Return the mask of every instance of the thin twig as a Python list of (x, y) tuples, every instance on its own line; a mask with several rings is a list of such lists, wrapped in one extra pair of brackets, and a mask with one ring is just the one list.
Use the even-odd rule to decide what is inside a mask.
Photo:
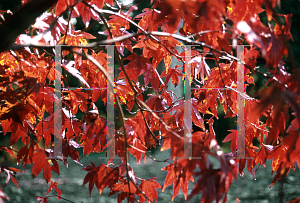
[[(118, 60), (120, 66), (131, 88), (135, 93), (136, 95), (138, 92), (132, 84), (130, 79), (128, 75), (126, 74), (123, 62), (122, 61), (119, 53), (116, 47), (117, 46), (114, 46), (114, 50)], [(110, 27), (107, 21), (102, 14), (103, 13), (99, 13), (99, 15), (101, 19), (104, 23), (104, 24), (106, 27), (108, 31), (110, 38), (112, 39), (115, 37), (112, 34)], [(96, 11), (94, 8), (95, 7), (90, 7), (92, 8)], [(89, 5), (89, 6), (91, 5), (87, 4), (85, 5)]]
[(151, 112), (160, 113), (165, 113), (172, 109), (172, 107), (175, 107), (173, 106), (183, 98), (178, 98), (177, 100), (172, 103), (169, 107), (163, 110), (154, 110), (148, 111), (150, 110), (141, 108), (140, 110), (143, 111)]
[(236, 93), (241, 94), (239, 95), (245, 98), (243, 99), (249, 100), (253, 100), (257, 101), (258, 100), (254, 98), (249, 96), (249, 95), (246, 94), (238, 91), (234, 88), (227, 86), (225, 86), (226, 89), (235, 91)]
[(142, 31), (143, 33), (148, 34), (149, 34), (150, 37), (156, 41), (161, 45), (170, 53), (175, 56), (175, 57), (183, 62), (183, 64), (185, 63), (182, 57), (178, 55), (171, 50), (163, 44), (160, 40), (155, 37), (150, 33), (149, 33), (133, 21), (130, 19), (124, 16), (119, 13), (117, 13), (107, 10), (100, 9), (98, 8), (94, 5), (90, 5), (85, 2), (83, 2), (85, 5), (91, 8), (100, 15), (102, 15), (102, 13), (108, 13), (106, 14), (116, 15), (126, 20)]
[(124, 134), (125, 151), (125, 158), (124, 156), (126, 167), (126, 173), (128, 184), (128, 203), (129, 203), (130, 199), (130, 185), (129, 181), (130, 179), (129, 174), (128, 163), (128, 159), (127, 159), (128, 154), (127, 145), (128, 147), (127, 138), (127, 133), (125, 124), (125, 120), (124, 117), (125, 119), (124, 113), (121, 106), (119, 99), (117, 95), (115, 95), (117, 105), (119, 113), (120, 113), (122, 125), (123, 126)]
[(39, 34), (43, 35), (52, 30), (59, 19), (59, 18), (65, 14), (70, 10), (68, 9), (73, 9), (74, 7), (75, 6), (80, 2), (84, 0), (77, 0), (73, 5), (69, 6), (64, 10), (66, 11), (63, 11), (59, 16), (55, 16), (57, 17), (53, 20), (48, 29), (47, 29), (43, 32)]
[[(98, 41), (99, 42), (89, 43), (85, 45), (65, 46), (60, 47), (64, 50), (70, 50), (74, 48), (94, 48), (100, 45), (105, 45), (117, 42), (121, 42), (121, 41), (142, 35), (151, 36), (149, 35), (158, 36), (172, 37), (178, 40), (180, 40), (187, 43), (187, 44), (198, 45), (208, 48), (212, 51), (219, 54), (224, 58), (225, 58), (239, 62), (244, 65), (244, 66), (250, 70), (263, 76), (264, 77), (271, 79), (278, 83), (278, 84), (283, 85), (287, 88), (288, 87), (286, 84), (282, 84), (276, 77), (267, 75), (266, 73), (263, 73), (257, 70), (257, 68), (253, 68), (245, 63), (246, 62), (242, 61), (236, 57), (231, 55), (227, 52), (218, 50), (209, 45), (208, 45), (203, 42), (198, 42), (191, 40), (186, 37), (180, 36), (181, 35), (166, 33), (167, 32), (152, 31), (154, 32), (144, 33), (134, 33), (121, 36), (110, 39)], [(45, 48), (55, 48), (55, 45), (46, 45), (39, 43), (34, 44), (30, 43), (26, 44), (14, 44), (9, 47), (9, 49), (15, 50), (19, 49), (23, 49), (25, 47)]]
[[(124, 113), (121, 106), (119, 99), (117, 95), (115, 95), (119, 112), (121, 117), (121, 120), (124, 132), (124, 141), (125, 147), (124, 145), (125, 151), (125, 156), (126, 170), (126, 174), (128, 182), (128, 200), (127, 202), (129, 203), (130, 199), (130, 185), (129, 181), (130, 179), (129, 175), (128, 162), (128, 158), (129, 158), (127, 149), (128, 145), (127, 140), (127, 136), (125, 122), (125, 118)], [(111, 38), (113, 39), (113, 36), (108, 23), (101, 13), (98, 14), (106, 27)], [(122, 70), (125, 72), (125, 69), (123, 63), (122, 63), (120, 55), (116, 47), (114, 45), (114, 50)], [(137, 91), (133, 86), (127, 74), (125, 74), (125, 76), (129, 83), (132, 89), (135, 93), (135, 95)], [(88, 5), (87, 2), (86, 5)]]
[(71, 17), (74, 7), (71, 7), (70, 13), (69, 16), (66, 30), (64, 39), (63, 43), (65, 46), (65, 42), (68, 34), (69, 28)]
[(172, 164), (172, 163), (168, 161), (169, 159), (162, 160), (158, 160), (147, 153), (145, 152), (147, 151), (144, 151), (133, 146), (129, 144), (128, 146), (140, 152), (145, 154), (154, 161), (157, 162), (166, 162)]
[[(151, 199), (139, 188), (137, 186), (130, 177), (128, 183), (129, 185), (129, 181), (132, 182), (135, 187), (140, 193), (144, 195), (149, 202), (152, 203)], [(130, 190), (129, 191), (130, 193)]]
[(53, 189), (51, 189), (51, 193), (52, 192), (58, 197), (64, 200), (72, 203), (76, 203), (76, 202), (69, 200), (60, 196), (53, 191)]
[(143, 117), (143, 119), (145, 123), (148, 130), (152, 136), (158, 143), (159, 147), (160, 145), (160, 141), (154, 134), (152, 130), (151, 130), (149, 125), (146, 119), (143, 111), (141, 111), (141, 113)]
[(269, 133), (269, 131), (261, 128), (252, 123), (250, 124), (255, 127), (255, 128), (263, 131)]
[[(137, 101), (143, 106), (157, 119), (163, 124), (166, 130), (174, 135), (181, 140), (183, 139), (178, 133), (174, 132), (172, 128), (165, 123), (165, 121), (164, 121), (160, 118), (158, 118), (160, 117), (147, 106), (149, 105), (147, 105), (142, 101), (137, 98)], [(139, 104), (138, 105), (139, 107)]]
[(283, 200), (284, 196), (283, 187), (285, 179), (285, 177), (282, 177), (282, 178), (279, 182), (280, 185), (279, 186), (278, 197), (279, 195), (279, 203), (283, 203), (284, 201)]

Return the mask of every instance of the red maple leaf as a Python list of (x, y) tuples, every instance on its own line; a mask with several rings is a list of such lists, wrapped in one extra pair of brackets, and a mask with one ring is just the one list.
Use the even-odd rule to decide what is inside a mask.
[(173, 183), (173, 191), (172, 202), (178, 194), (180, 189), (180, 187), (183, 192), (186, 200), (187, 196), (189, 181), (195, 182), (192, 176), (192, 172), (184, 170), (181, 170), (181, 167), (178, 167), (172, 164), (169, 164), (169, 165), (161, 169), (161, 170), (165, 170), (169, 172), (168, 173), (165, 180), (164, 186), (162, 190), (163, 191), (170, 185)]
[(182, 72), (179, 68), (178, 70), (179, 65), (176, 65), (174, 69), (170, 67), (168, 70), (169, 71), (165, 70), (164, 70), (161, 75), (161, 77), (166, 77), (165, 81), (166, 85), (172, 77), (172, 84), (176, 87), (179, 83), (179, 77), (184, 75), (183, 74)]
[(91, 192), (95, 184), (99, 192), (99, 194), (100, 196), (102, 192), (105, 187), (110, 187), (108, 188), (112, 189), (119, 179), (119, 175), (117, 171), (103, 164), (99, 164), (101, 165), (96, 167), (92, 161), (91, 163), (92, 164), (81, 169), (88, 171), (88, 173), (85, 177), (83, 182), (83, 186), (89, 182), (89, 193), (91, 197)]
[(51, 177), (51, 167), (48, 161), (48, 157), (46, 154), (45, 150), (44, 150), (37, 148), (35, 153), (34, 154), (32, 158), (33, 163), (32, 172), (32, 177), (35, 178), (43, 169), (43, 176), (46, 181), (49, 182)]
[(61, 198), (61, 190), (56, 187), (58, 186), (55, 180), (54, 182), (52, 181), (50, 181), (50, 183), (47, 193), (46, 192), (45, 197), (48, 193), (54, 189), (58, 194), (57, 195), (59, 201)]
[[(158, 178), (157, 177), (153, 177), (146, 180), (142, 180), (142, 181), (139, 187), (145, 194), (150, 200), (154, 200), (154, 202), (157, 201), (158, 195), (156, 189), (157, 188), (161, 188), (160, 184), (156, 181), (154, 180)], [(140, 202), (144, 203), (145, 200), (143, 195), (140, 195)]]

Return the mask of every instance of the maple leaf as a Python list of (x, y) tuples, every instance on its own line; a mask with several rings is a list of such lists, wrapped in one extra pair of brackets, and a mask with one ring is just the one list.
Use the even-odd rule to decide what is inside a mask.
[(11, 181), (19, 188), (18, 184), (16, 183), (18, 182), (15, 178), (17, 172), (21, 172), (24, 173), (24, 172), (18, 169), (12, 167), (8, 167), (2, 166), (0, 168), (0, 174), (3, 170), (4, 171), (6, 176), (5, 183), (3, 186), (3, 188), (8, 184), (9, 180), (13, 180)]
[(54, 181), (50, 181), (49, 189), (48, 190), (46, 194), (45, 195), (45, 196), (51, 191), (54, 189), (58, 194), (57, 196), (59, 201), (61, 198), (61, 190), (57, 188), (57, 184), (56, 181), (52, 182)]
[[(184, 152), (183, 149), (184, 145), (184, 141), (174, 136), (171, 132), (164, 130), (162, 130), (162, 134), (160, 134), (164, 137), (164, 141), (162, 146), (161, 151), (163, 151), (167, 150), (171, 148), (171, 158), (174, 159), (176, 158), (174, 157), (183, 157)], [(179, 131), (181, 132), (177, 132), (182, 138), (183, 136), (183, 131)]]
[[(84, 45), (88, 43), (87, 40), (88, 39), (93, 39), (97, 38), (88, 33), (83, 31), (79, 31), (71, 30), (71, 33), (68, 33), (61, 37), (58, 43), (61, 44), (66, 43), (64, 44), (72, 46), (75, 45)], [(82, 57), (77, 55), (74, 53), (75, 63), (75, 64), (79, 66), (82, 65)], [(74, 52), (75, 52), (82, 53), (82, 48), (74, 48)], [(69, 52), (65, 50), (63, 50), (63, 55), (66, 56)]]
[(174, 54), (178, 55), (178, 51), (173, 47), (183, 45), (175, 39), (173, 38), (168, 37), (158, 36), (159, 41), (156, 40), (152, 38), (146, 38), (141, 36), (140, 38), (141, 38), (139, 42), (133, 47), (136, 48), (143, 48), (143, 55), (144, 57), (150, 59), (152, 56), (152, 62), (153, 68), (157, 68), (158, 64), (160, 63), (162, 59), (164, 59), (166, 70), (168, 70), (169, 69), (172, 62), (172, 56), (170, 53), (170, 49)]
[[(147, 65), (145, 64), (150, 64), (150, 61), (143, 57), (136, 54), (132, 55), (131, 55), (125, 58), (124, 60), (130, 60), (130, 61), (125, 67), (126, 72), (128, 72), (133, 73), (129, 75), (133, 81), (138, 82), (138, 77), (140, 76), (143, 69), (143, 66)], [(119, 76), (119, 78), (124, 78), (124, 74), (122, 71)]]
[[(175, 119), (179, 127), (183, 127), (184, 125), (189, 126), (190, 126), (191, 129), (191, 121), (197, 126), (202, 129), (204, 130), (205, 128), (203, 119), (199, 112), (200, 110), (201, 112), (201, 107), (198, 106), (198, 101), (194, 98), (190, 99), (192, 100), (186, 101), (179, 101), (175, 106), (170, 109), (174, 111), (175, 111)], [(184, 110), (186, 109), (189, 108), (189, 110), (187, 110), (191, 112), (191, 115), (189, 115), (193, 118), (190, 120), (190, 118), (185, 118)]]
[[(74, 136), (77, 137), (79, 136), (81, 131), (80, 127), (82, 127), (82, 125), (78, 119), (74, 118), (71, 117), (73, 117), (71, 113), (71, 116), (66, 116), (70, 119), (67, 121), (65, 121), (63, 128), (66, 129), (67, 129), (67, 133), (65, 133), (67, 140), (75, 139), (74, 138)], [(63, 108), (64, 109), (62, 109), (65, 115), (67, 115), (71, 112)]]
[[(35, 37), (38, 41), (41, 36), (47, 44), (48, 41), (50, 45), (54, 45), (58, 40), (59, 42), (60, 36), (61, 34), (65, 34), (66, 29), (68, 22), (61, 17), (58, 17), (58, 18), (52, 30), (45, 33), (42, 33), (49, 29), (52, 22), (55, 21), (57, 16), (55, 14), (51, 14), (46, 12), (41, 16), (36, 19), (36, 21), (33, 26), (34, 29), (39, 29), (38, 31), (39, 35)], [(70, 29), (71, 29), (71, 27), (67, 28)]]
[[(136, 184), (137, 184), (136, 181), (135, 173), (132, 168), (128, 163), (127, 165), (128, 169), (128, 174), (132, 181)], [(120, 175), (123, 174), (127, 173), (126, 164), (124, 163), (123, 163), (119, 165), (118, 170), (119, 168), (119, 173)]]
[(2, 151), (3, 150), (7, 152), (12, 156), (15, 158), (17, 158), (14, 153), (15, 151), (12, 149), (10, 149), (4, 146), (0, 146), (0, 150)]
[[(269, 188), (269, 189), (274, 185), (276, 181), (278, 181), (282, 180), (282, 177), (286, 177), (288, 174), (291, 168), (291, 166), (286, 167), (284, 163), (282, 163), (284, 162), (280, 163), (276, 172), (276, 175), (275, 175)], [(272, 171), (272, 175), (273, 173), (275, 171)]]
[[(254, 19), (253, 17), (250, 22), (248, 22), (242, 21), (237, 24), (238, 31), (239, 30), (247, 35), (247, 40), (252, 44), (256, 44), (261, 48), (263, 57), (265, 57), (267, 61), (267, 64), (269, 64), (273, 66), (273, 67), (277, 67), (284, 53), (287, 53), (287, 48), (286, 48), (284, 43), (280, 37), (281, 32), (281, 28), (277, 23), (275, 27), (273, 32), (272, 31), (263, 25), (260, 20), (257, 14)], [(287, 34), (288, 32), (290, 32), (285, 29), (284, 29)]]
[(68, 90), (67, 92), (69, 93), (64, 99), (65, 101), (69, 101), (71, 106), (71, 110), (72, 114), (76, 114), (78, 110), (78, 106), (79, 107), (81, 111), (86, 112), (87, 110), (87, 108), (85, 104), (88, 102), (86, 102), (88, 98), (88, 97), (86, 93), (78, 91), (73, 91)]
[[(201, 113), (206, 114), (211, 114), (217, 118), (218, 119), (217, 111), (218, 103), (217, 104), (217, 99), (219, 96), (217, 91), (211, 90), (199, 89), (201, 90), (195, 90), (194, 92), (195, 98), (199, 99), (198, 100), (198, 104), (201, 106), (200, 111)], [(210, 111), (208, 110), (209, 108), (210, 110)]]
[(22, 158), (22, 160), (24, 165), (24, 169), (26, 168), (26, 164), (28, 163), (32, 163), (33, 162), (32, 158), (34, 154), (34, 148), (36, 144), (34, 141), (31, 141), (31, 143), (28, 149), (28, 146), (23, 146), (19, 151), (17, 155), (17, 160), (19, 163)]
[(194, 77), (198, 77), (199, 73), (200, 75), (200, 77), (203, 84), (204, 82), (204, 75), (209, 76), (210, 74), (210, 69), (206, 62), (205, 63), (205, 58), (203, 57), (196, 57), (194, 58), (187, 63), (191, 64), (196, 63), (195, 72)]
[(161, 77), (166, 77), (165, 81), (166, 85), (172, 77), (172, 84), (176, 87), (179, 83), (179, 77), (184, 75), (183, 74), (182, 72), (179, 68), (178, 70), (179, 65), (176, 65), (174, 69), (170, 67), (169, 67), (168, 71), (166, 70), (163, 71), (161, 75)]
[[(57, 141), (58, 144), (55, 145), (56, 149), (62, 149), (62, 157), (54, 157), (54, 149), (46, 149), (47, 153), (49, 153), (49, 157), (53, 157), (63, 161), (64, 165), (68, 168), (68, 164), (67, 160), (69, 156), (74, 162), (80, 165), (83, 165), (80, 163), (79, 152), (74, 148), (79, 148), (83, 146), (78, 144), (75, 141), (71, 140), (68, 141), (64, 139)], [(57, 163), (52, 166), (52, 170), (53, 170), (59, 174), (59, 168), (53, 168), (55, 167)], [(55, 161), (55, 159), (51, 159), (51, 161)]]
[(198, 182), (197, 182), (188, 198), (189, 201), (194, 195), (195, 195), (202, 191), (202, 198), (201, 198), (203, 202), (213, 202), (214, 198), (218, 203), (221, 199), (225, 194), (225, 200), (226, 198), (226, 194), (232, 181), (234, 177), (233, 174), (226, 172), (226, 173), (221, 171), (221, 169), (213, 169), (211, 164), (207, 169), (200, 172), (195, 172), (195, 176), (199, 176)]
[(177, 1), (172, 1), (174, 2), (168, 1), (162, 1), (158, 6), (158, 7), (161, 11), (157, 17), (155, 22), (158, 22), (166, 20), (168, 21), (168, 32), (173, 33), (176, 31), (179, 25), (180, 19), (180, 10), (178, 9), (180, 5), (181, 4)]
[[(154, 180), (158, 178), (157, 177), (153, 177), (146, 180), (142, 180), (142, 181), (139, 187), (142, 190), (140, 191), (144, 191), (145, 195), (151, 200), (157, 201), (158, 195), (156, 189), (157, 188), (161, 188), (160, 184), (156, 181)], [(142, 203), (146, 200), (144, 200), (142, 195), (140, 196), (141, 200), (140, 200)]]
[(260, 56), (258, 55), (260, 55), (258, 51), (253, 48), (250, 48), (252, 49), (247, 50), (244, 57), (245, 59), (245, 63), (251, 67), (251, 68), (255, 68), (257, 61), (256, 59)]
[(129, 182), (129, 186), (128, 188), (128, 183), (127, 181), (122, 179), (121, 182), (122, 183), (116, 183), (115, 185), (108, 196), (110, 196), (120, 191), (122, 192), (118, 194), (118, 203), (120, 203), (126, 198), (128, 198), (129, 188), (130, 186), (130, 190), (129, 201), (130, 203), (134, 203), (134, 197), (137, 190), (133, 183), (131, 182)]
[(36, 137), (37, 135), (38, 141), (39, 143), (42, 138), (43, 138), (47, 141), (45, 143), (47, 147), (48, 146), (49, 146), (51, 142), (51, 137), (50, 130), (47, 130), (48, 126), (48, 124), (46, 122), (42, 121), (43, 122), (39, 122), (35, 129), (37, 132)]
[(25, 116), (28, 112), (28, 108), (27, 110), (26, 108), (23, 104), (19, 103), (18, 104), (13, 106), (10, 111), (1, 115), (0, 119), (2, 120), (11, 119), (15, 121), (16, 123), (20, 123), (21, 124), (25, 118)]
[(38, 199), (39, 201), (39, 203), (48, 203), (48, 197), (35, 196), (37, 197), (35, 197), (37, 201)]
[[(159, 84), (161, 83), (164, 87), (164, 83), (161, 78), (156, 69), (154, 69), (149, 59), (145, 58), (145, 57), (134, 54), (124, 59), (131, 60), (125, 68), (126, 72), (131, 72), (134, 74), (130, 74), (131, 79), (132, 79), (136, 82), (138, 82), (138, 76), (144, 73), (144, 77), (145, 85), (146, 86), (151, 82), (152, 87), (155, 92), (158, 92)], [(119, 78), (123, 78), (125, 73), (121, 72), (119, 76)]]
[(132, 148), (128, 149), (129, 152), (136, 157), (137, 161), (137, 164), (140, 164), (140, 159), (141, 161), (142, 156), (144, 156), (144, 160), (146, 164), (146, 157), (145, 150), (147, 149), (145, 145), (142, 144), (140, 140), (136, 138), (128, 137), (129, 138), (128, 142), (131, 143), (134, 148)]
[[(41, 107), (41, 108), (46, 110), (49, 114), (52, 114), (53, 112), (53, 102), (58, 102), (58, 99), (54, 93), (54, 89), (50, 87), (44, 87), (44, 85), (43, 84), (43, 88), (41, 88), (39, 92), (36, 95), (34, 100), (37, 106)], [(54, 78), (53, 80), (55, 80)], [(49, 74), (50, 76), (50, 73)]]
[(89, 182), (89, 193), (91, 197), (91, 192), (95, 184), (99, 192), (99, 194), (100, 196), (102, 192), (105, 187), (109, 187), (111, 190), (118, 181), (120, 177), (117, 171), (103, 164), (99, 164), (101, 165), (96, 167), (92, 161), (91, 163), (92, 164), (81, 169), (88, 171), (88, 173), (85, 177), (83, 182), (83, 186)]
[(143, 117), (141, 113), (139, 113), (132, 119), (128, 119), (126, 122), (126, 130), (130, 136), (133, 136), (139, 138), (139, 140), (143, 143), (141, 144), (145, 144), (145, 138), (147, 130), (147, 128), (144, 122)]
[[(128, 100), (129, 101), (131, 101), (132, 98), (133, 100), (134, 92), (131, 88), (130, 85), (123, 80), (118, 80), (116, 83), (116, 94), (119, 96), (121, 103), (130, 105), (129, 104)], [(130, 111), (132, 109), (131, 107)]]
[[(74, 18), (81, 16), (83, 22), (86, 27), (86, 29), (89, 25), (89, 24), (91, 17), (96, 20), (100, 20), (98, 14), (92, 9), (91, 9), (84, 4), (80, 2), (81, 3), (76, 4), (71, 15)], [(68, 8), (66, 7), (71, 6), (75, 4), (76, 0), (66, 0), (68, 1), (62, 0), (58, 0), (56, 7), (56, 11), (55, 12), (56, 16), (60, 16), (62, 12), (63, 12)], [(92, 5), (99, 9), (100, 9), (103, 7), (103, 3), (106, 2), (112, 5), (114, 5), (113, 1), (111, 0), (93, 0), (88, 2), (89, 5)]]
[(63, 60), (62, 63), (63, 65), (61, 66), (65, 69), (71, 74), (75, 77), (81, 82), (89, 88), (91, 87), (89, 85), (81, 75), (79, 71), (75, 68), (74, 67), (75, 62), (73, 61), (67, 61)]
[(264, 10), (261, 8), (263, 1), (249, 1), (245, 2), (241, 0), (239, 0), (235, 2), (231, 2), (227, 5), (227, 9), (230, 11), (229, 14), (234, 23), (237, 23), (237, 21), (242, 20), (249, 21), (255, 14), (260, 13)]
[(165, 170), (169, 172), (168, 173), (165, 179), (164, 186), (162, 190), (162, 192), (170, 185), (173, 183), (173, 191), (172, 202), (178, 194), (180, 189), (181, 187), (181, 189), (184, 194), (186, 200), (187, 196), (188, 188), (189, 181), (195, 182), (192, 176), (192, 172), (180, 169), (182, 168), (180, 167), (177, 168), (177, 166), (172, 164), (169, 164), (169, 165), (161, 169), (161, 170)]
[[(247, 169), (254, 178), (255, 179), (256, 179), (254, 167), (255, 165), (255, 160), (251, 159), (255, 157), (256, 157), (257, 153), (255, 150), (259, 148), (255, 147), (248, 147), (245, 143), (245, 157), (253, 157), (250, 159), (238, 159), (239, 167), (239, 172), (242, 177), (244, 176), (244, 174), (243, 170), (246, 166), (246, 162), (247, 164)], [(239, 151), (238, 152), (239, 154)]]
[(280, 146), (274, 147), (274, 148), (270, 154), (269, 153), (268, 159), (272, 159), (272, 174), (279, 169), (281, 163), (285, 161), (286, 158), (285, 155), (287, 148), (282, 145)]
[(268, 157), (272, 150), (273, 146), (265, 146), (263, 143), (262, 146), (260, 150), (258, 152), (255, 158), (255, 163), (254, 165), (256, 165), (258, 162), (260, 165), (263, 164), (263, 167), (266, 162)]
[(223, 141), (224, 142), (232, 141), (231, 142), (231, 149), (232, 153), (234, 153), (235, 155), (237, 148), (237, 131), (235, 130), (228, 130), (232, 132), (226, 136)]
[(44, 150), (37, 148), (36, 151), (32, 157), (33, 164), (32, 171), (32, 177), (35, 178), (43, 169), (43, 176), (46, 181), (49, 182), (51, 177), (51, 168), (47, 158), (48, 158), (46, 154), (45, 150)]
[(157, 9), (152, 9), (146, 8), (142, 11), (144, 12), (134, 17), (137, 18), (142, 18), (139, 21), (138, 25), (144, 29), (144, 30), (148, 30), (150, 32), (155, 31), (159, 30), (158, 29), (159, 24), (155, 22), (158, 15), (159, 15), (159, 11), (155, 10)]
[[(222, 1), (210, 0), (201, 2), (191, 1), (185, 1), (183, 2), (179, 0), (166, 0), (160, 2), (157, 6), (160, 12), (155, 21), (158, 23), (162, 21), (167, 24), (165, 29), (170, 33), (174, 33), (178, 28), (181, 18), (184, 19), (184, 23), (188, 28), (188, 32), (193, 33), (199, 32), (205, 30), (213, 30), (217, 28), (221, 23), (221, 19), (219, 15), (226, 16), (225, 10), (225, 6)], [(208, 23), (203, 23), (205, 21)]]
[[(167, 102), (166, 99), (165, 99), (160, 95), (157, 96), (153, 95), (147, 95), (150, 96), (146, 101), (145, 103), (149, 106), (148, 107), (155, 111), (161, 111), (166, 110), (167, 107), (166, 106)], [(152, 117), (152, 115), (151, 113), (147, 113), (146, 116), (147, 120), (150, 120), (150, 117)], [(162, 115), (162, 113), (160, 112), (156, 114), (161, 117)]]
[(2, 202), (4, 203), (5, 202), (1, 199), (5, 199), (9, 201), (10, 201), (10, 198), (5, 194), (1, 188), (0, 189), (0, 197)]
[(80, 141), (85, 141), (81, 144), (85, 146), (84, 147), (83, 153), (88, 155), (92, 152), (98, 152), (102, 151), (105, 147), (106, 142), (106, 136), (105, 136), (107, 132), (106, 129), (106, 120), (103, 118), (99, 118), (99, 114), (90, 114), (93, 119), (90, 123), (88, 122), (83, 124), (84, 132), (85, 132)]

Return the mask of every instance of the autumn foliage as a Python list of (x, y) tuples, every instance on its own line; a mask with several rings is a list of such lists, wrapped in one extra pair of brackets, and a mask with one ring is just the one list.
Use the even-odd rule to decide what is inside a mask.
[[(294, 40), (290, 32), (292, 14), (275, 14), (279, 2), (275, 0), (232, 1), (226, 0), (151, 0), (151, 6), (137, 15), (133, 15), (138, 5), (125, 6), (113, 0), (51, 0), (47, 8), (38, 8), (33, 21), (25, 23), (26, 28), (11, 30), (16, 37), (9, 43), (1, 43), (0, 64), (0, 121), (4, 136), (10, 133), (10, 146), (0, 146), (0, 150), (10, 154), (23, 164), (32, 164), (32, 178), (42, 173), (45, 180), (50, 183), (48, 192), (42, 197), (35, 197), (41, 202), (48, 202), (48, 193), (55, 189), (59, 200), (61, 192), (56, 182), (51, 181), (51, 173), (60, 173), (60, 160), (68, 168), (68, 157), (81, 165), (78, 148), (83, 148), (83, 155), (105, 152), (107, 148), (115, 148), (113, 156), (121, 157), (121, 164), (115, 164), (112, 156), (106, 164), (83, 166), (82, 172), (87, 172), (82, 184), (87, 185), (90, 196), (94, 186), (100, 193), (108, 186), (111, 195), (117, 195), (118, 202), (127, 201), (156, 202), (158, 197), (157, 188), (164, 190), (173, 184), (172, 202), (181, 189), (187, 201), (201, 193), (201, 202), (227, 202), (227, 193), (233, 180), (247, 170), (255, 177), (255, 166), (264, 165), (268, 159), (272, 159), (272, 173), (276, 173), (271, 185), (285, 177), (300, 162), (299, 112), (300, 76), (288, 42)], [(217, 142), (213, 124), (218, 117), (218, 102), (223, 107), (226, 118), (237, 117), (238, 94), (244, 99), (244, 148), (239, 148), (238, 130), (233, 128), (223, 142), (231, 142), (231, 153), (223, 153)], [(161, 145), (161, 151), (169, 150), (171, 158), (164, 161), (170, 164), (160, 170), (168, 171), (163, 185), (158, 184), (156, 177), (147, 179), (135, 176), (134, 168), (129, 165), (128, 154), (133, 155), (138, 163), (147, 159), (157, 160), (147, 154), (147, 150)], [(62, 69), (75, 77), (87, 90), (63, 90), (61, 99), (56, 96), (54, 81), (58, 73), (55, 67), (55, 45), (70, 45), (62, 47)], [(114, 143), (107, 141), (108, 130), (106, 118), (99, 115), (95, 102), (101, 100), (108, 105), (108, 82), (114, 83), (114, 106), (119, 116), (114, 120), (118, 123), (114, 130)], [(37, 0), (24, 0), (21, 7), (13, 14), (1, 11), (0, 35), (2, 40), (8, 26), (23, 13), (30, 12), (28, 4), (33, 5)], [(115, 61), (118, 61), (120, 74), (116, 75), (114, 81), (109, 81), (108, 56), (105, 47), (100, 45), (115, 45)], [(186, 77), (193, 87), (190, 99), (181, 98), (168, 89), (168, 83), (176, 87)], [(267, 79), (265, 87), (251, 96), (246, 93), (247, 88), (254, 83), (253, 75), (261, 75)], [(244, 64), (244, 92), (237, 91), (237, 63)], [(18, 187), (16, 173), (21, 171), (15, 168), (2, 166), (0, 172), (4, 172), (7, 178), (5, 184), (11, 179)], [(102, 23), (102, 39), (89, 33), (91, 22)], [(62, 128), (60, 134), (55, 134), (55, 115), (62, 114)], [(244, 48), (244, 61), (240, 61), (236, 55), (236, 45), (251, 45)], [(72, 24), (73, 17), (83, 22), (85, 29), (77, 31)], [(190, 130), (192, 123), (201, 130), (192, 133), (191, 139), (185, 136), (185, 129)], [(266, 73), (262, 73), (257, 65), (257, 59), (265, 61)], [(191, 110), (191, 119), (187, 120), (183, 111), (188, 103)], [(67, 88), (69, 83), (65, 73), (61, 75), (61, 86)], [(214, 157), (220, 164), (219, 168), (214, 167), (207, 157)], [(14, 145), (20, 140), (24, 145), (16, 151)], [(0, 200), (9, 198), (0, 188)], [(54, 104), (62, 102), (62, 110), (55, 110)], [(162, 61), (165, 69), (160, 73), (157, 68)], [(193, 159), (184, 156), (186, 150), (190, 150)], [(192, 45), (189, 58), (185, 45)], [(78, 111), (86, 113), (81, 120), (77, 116)], [(188, 193), (189, 182), (194, 184), (192, 191)], [(263, 13), (267, 16), (264, 22), (258, 15)], [(60, 149), (59, 156), (54, 157), (55, 149)], [(190, 149), (185, 148), (186, 142), (191, 142)], [(180, 64), (173, 67), (172, 60)], [(260, 141), (255, 147), (254, 140)], [(125, 50), (130, 54), (125, 57)]]

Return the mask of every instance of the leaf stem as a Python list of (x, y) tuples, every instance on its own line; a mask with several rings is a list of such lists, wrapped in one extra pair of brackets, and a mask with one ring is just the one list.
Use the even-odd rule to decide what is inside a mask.
[(72, 6), (70, 12), (69, 16), (66, 30), (64, 39), (63, 43), (65, 46), (66, 39), (68, 34), (70, 22), (72, 13), (73, 12), (74, 6)]
[[(53, 191), (53, 189), (51, 189), (51, 193), (52, 192), (58, 197), (64, 200), (72, 203), (76, 203), (76, 202), (69, 200), (60, 196)], [(50, 197), (52, 196), (47, 196)]]

